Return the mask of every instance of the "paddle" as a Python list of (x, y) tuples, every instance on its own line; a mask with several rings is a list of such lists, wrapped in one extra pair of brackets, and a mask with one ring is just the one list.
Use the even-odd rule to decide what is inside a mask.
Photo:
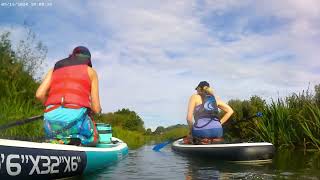
[(32, 117), (26, 119), (20, 120), (13, 122), (9, 123), (5, 125), (0, 126), (0, 131), (3, 130), (4, 130), (11, 127), (22, 125), (35, 121), (43, 117), (43, 115), (40, 115)]
[(248, 120), (249, 120), (256, 117), (262, 117), (263, 115), (263, 113), (261, 112), (257, 112), (255, 115), (251, 116), (248, 118), (245, 119)]
[[(176, 138), (172, 140), (168, 140), (166, 141), (155, 145), (152, 150), (156, 151), (160, 151), (160, 149), (161, 149), (167, 145), (170, 144), (175, 141), (186, 137), (188, 136), (181, 136), (183, 137)], [(257, 117), (261, 117), (263, 116), (262, 112), (257, 112), (256, 114), (245, 119), (246, 120), (253, 119), (251, 118)], [(241, 121), (243, 121), (242, 119)], [(240, 122), (239, 120), (238, 122)]]

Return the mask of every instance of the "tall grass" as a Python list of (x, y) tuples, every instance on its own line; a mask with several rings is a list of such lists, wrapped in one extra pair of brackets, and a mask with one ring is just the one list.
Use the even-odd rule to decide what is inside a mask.
[(306, 147), (309, 143), (310, 144), (314, 147), (316, 147), (319, 151), (320, 149), (320, 141), (319, 137), (320, 133), (320, 109), (318, 105), (317, 104), (307, 103), (299, 115), (299, 124), (302, 129), (303, 129), (304, 135), (304, 144)]
[[(22, 119), (41, 114), (42, 112), (41, 108), (36, 108), (34, 104), (29, 100), (24, 100), (16, 98), (11, 99), (7, 98), (1, 98), (0, 101), (2, 104), (0, 107), (1, 116), (0, 125), (4, 125), (13, 121), (21, 120)], [(39, 121), (26, 124), (11, 128), (8, 129), (0, 132), (0, 137), (4, 138), (27, 139), (35, 139), (35, 140), (41, 137), (43, 137), (44, 133), (42, 127), (42, 121), (40, 118)]]
[(260, 120), (255, 122), (256, 126), (251, 129), (256, 139), (259, 140), (271, 142), (280, 148), (287, 147), (295, 148), (299, 147), (308, 148), (316, 148), (320, 150), (320, 142), (319, 138), (320, 134), (320, 109), (319, 107), (310, 94), (306, 91), (298, 95), (296, 94), (293, 95), (284, 99), (279, 99), (266, 106), (264, 110), (264, 117)]
[(270, 142), (278, 146), (289, 146), (294, 147), (294, 143), (298, 137), (296, 132), (294, 118), (290, 113), (290, 109), (286, 105), (284, 101), (278, 100), (277, 102), (273, 102), (268, 106), (266, 108), (264, 112), (262, 119), (256, 121), (256, 126), (253, 130), (256, 136), (261, 140)]
[[(27, 51), (23, 51), (22, 46), (18, 46), (18, 50), (14, 50), (11, 45), (11, 41), (9, 39), (10, 33), (4, 33), (0, 35), (0, 112), (0, 125), (37, 115), (42, 113), (41, 108), (42, 110), (41, 104), (37, 102), (34, 96), (38, 83), (35, 81), (33, 72), (37, 67), (29, 65), (30, 63), (41, 64), (43, 56), (39, 59), (33, 55), (45, 55), (37, 51), (42, 49), (35, 48), (26, 41), (23, 41), (22, 45), (30, 47)], [(41, 122), (31, 123), (6, 130), (0, 132), (0, 137), (6, 137), (24, 139), (33, 137), (33, 138), (42, 136), (43, 134)], [(26, 58), (28, 59), (22, 59), (22, 57)], [(35, 40), (31, 38), (30, 40)]]

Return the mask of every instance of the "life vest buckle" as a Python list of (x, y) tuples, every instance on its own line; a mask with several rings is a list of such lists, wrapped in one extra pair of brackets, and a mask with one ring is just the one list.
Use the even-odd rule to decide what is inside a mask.
[(64, 100), (64, 96), (62, 96), (61, 99), (61, 105), (63, 108), (65, 104)]

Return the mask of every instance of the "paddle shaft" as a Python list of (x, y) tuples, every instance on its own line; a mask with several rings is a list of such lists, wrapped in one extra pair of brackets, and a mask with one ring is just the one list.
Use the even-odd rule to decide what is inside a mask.
[(35, 121), (42, 118), (43, 116), (44, 115), (40, 115), (32, 117), (25, 119), (9, 123), (5, 125), (0, 126), (0, 131), (4, 130), (11, 127), (22, 125)]

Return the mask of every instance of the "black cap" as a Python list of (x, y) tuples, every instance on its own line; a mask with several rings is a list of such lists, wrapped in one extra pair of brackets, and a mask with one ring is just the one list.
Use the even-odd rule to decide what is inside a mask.
[(79, 46), (75, 48), (74, 48), (72, 53), (73, 55), (77, 55), (80, 54), (85, 56), (90, 59), (91, 58), (91, 54), (88, 48), (87, 48), (83, 46)]
[(82, 61), (86, 61), (85, 62), (88, 66), (92, 67), (91, 58), (91, 54), (88, 48), (87, 48), (83, 46), (79, 46), (74, 48), (71, 56), (74, 60), (75, 59)]
[(199, 88), (200, 87), (201, 88), (206, 87), (204, 86), (210, 87), (209, 83), (206, 81), (201, 81), (195, 89), (196, 91), (198, 87)]

